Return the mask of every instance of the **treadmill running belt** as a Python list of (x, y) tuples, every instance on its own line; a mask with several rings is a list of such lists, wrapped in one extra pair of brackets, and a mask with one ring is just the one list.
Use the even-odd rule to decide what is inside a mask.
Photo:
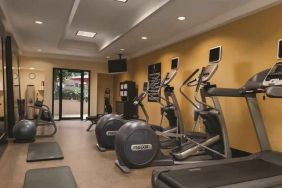
[(282, 166), (277, 165), (265, 161), (260, 159), (252, 160), (232, 163), (219, 165), (209, 166), (197, 168), (185, 169), (175, 170), (164, 172), (159, 175), (159, 179), (171, 187), (178, 188), (186, 188), (188, 187), (207, 188), (228, 185), (265, 178), (282, 175)]

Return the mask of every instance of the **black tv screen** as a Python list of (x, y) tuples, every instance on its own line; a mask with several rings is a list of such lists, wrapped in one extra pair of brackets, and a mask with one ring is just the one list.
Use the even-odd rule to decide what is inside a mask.
[(119, 73), (126, 72), (127, 70), (127, 59), (118, 59), (116, 60), (109, 60), (108, 63), (108, 72), (111, 73)]
[(221, 47), (217, 47), (210, 49), (209, 60), (210, 63), (215, 63), (220, 61), (221, 57)]
[(278, 48), (278, 58), (281, 59), (282, 59), (282, 38), (280, 41), (279, 39)]

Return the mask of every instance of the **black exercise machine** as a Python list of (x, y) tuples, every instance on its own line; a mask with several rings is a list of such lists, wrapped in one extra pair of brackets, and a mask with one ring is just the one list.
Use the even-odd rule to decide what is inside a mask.
[(110, 101), (110, 89), (108, 88), (105, 89), (104, 102), (104, 114), (98, 114), (95, 116), (90, 116), (86, 117), (86, 120), (91, 122), (92, 123), (88, 126), (87, 130), (89, 133), (90, 129), (94, 126), (93, 125), (97, 124), (98, 120), (103, 116), (106, 114), (108, 114), (112, 113), (112, 107)]
[(159, 168), (153, 171), (152, 180), (153, 187), (158, 188), (180, 188), (195, 187), (199, 188), (214, 187), (281, 187), (282, 185), (282, 152), (274, 151), (271, 148), (257, 99), (257, 94), (262, 93), (271, 98), (282, 98), (282, 63), (278, 63), (271, 69), (267, 69), (256, 74), (247, 81), (243, 87), (239, 88), (216, 88), (216, 87), (208, 89), (207, 92), (210, 96), (233, 97), (245, 98), (247, 103), (260, 146), (261, 150), (260, 152), (244, 157), (225, 159), (218, 161), (210, 161), (184, 165), (185, 166)]

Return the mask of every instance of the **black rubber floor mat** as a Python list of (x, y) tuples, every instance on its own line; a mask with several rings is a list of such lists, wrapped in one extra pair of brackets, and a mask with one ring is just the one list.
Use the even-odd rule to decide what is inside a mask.
[(35, 143), (29, 144), (27, 158), (27, 162), (45, 161), (50, 160), (56, 160), (63, 159), (64, 157), (60, 147), (57, 142), (45, 142), (41, 143)]
[(71, 171), (70, 167), (66, 166), (61, 167), (45, 168), (40, 169), (36, 169), (28, 170), (25, 175), (24, 188), (78, 188), (77, 184)]

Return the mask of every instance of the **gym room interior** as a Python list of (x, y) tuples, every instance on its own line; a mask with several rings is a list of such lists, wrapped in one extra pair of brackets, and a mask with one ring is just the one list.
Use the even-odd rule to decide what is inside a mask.
[(89, 188), (128, 187), (132, 188), (241, 187), (282, 187), (282, 128), (281, 124), (282, 102), (282, 0), (97, 0), (0, 0), (0, 37), (1, 41), (0, 78), (0, 188)]

